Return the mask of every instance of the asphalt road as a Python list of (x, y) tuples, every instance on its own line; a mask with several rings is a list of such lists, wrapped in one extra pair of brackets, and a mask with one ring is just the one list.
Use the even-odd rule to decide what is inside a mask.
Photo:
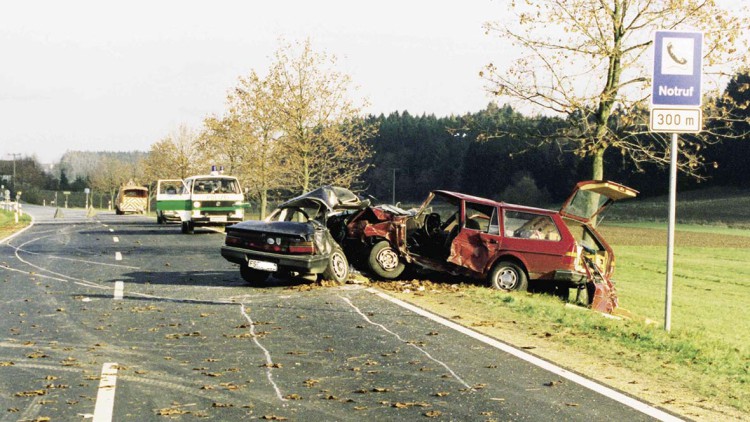
[(0, 396), (2, 421), (64, 420), (248, 420), (553, 420), (558, 421), (653, 420), (647, 413), (525, 361), (480, 340), (403, 307), (372, 290), (356, 285), (331, 288), (312, 288), (303, 282), (277, 282), (264, 288), (250, 288), (240, 279), (238, 268), (222, 259), (219, 250), (224, 234), (198, 228), (195, 235), (182, 235), (178, 225), (157, 225), (153, 219), (102, 213), (89, 218), (80, 210), (63, 210), (61, 218), (54, 218), (54, 208), (25, 207), (35, 218), (34, 227), (0, 245), (0, 304)]

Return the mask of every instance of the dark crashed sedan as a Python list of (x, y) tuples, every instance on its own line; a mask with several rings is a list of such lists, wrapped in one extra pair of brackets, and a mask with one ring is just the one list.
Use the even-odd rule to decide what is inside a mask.
[(368, 200), (362, 200), (349, 190), (340, 187), (324, 186), (279, 205), (264, 221), (247, 221), (227, 227), (225, 244), (221, 250), (222, 257), (239, 265), (242, 278), (251, 285), (260, 285), (271, 276), (289, 276), (316, 277), (343, 283), (349, 276), (349, 263), (339, 243), (346, 235), (345, 229), (347, 220), (357, 211), (370, 205)]

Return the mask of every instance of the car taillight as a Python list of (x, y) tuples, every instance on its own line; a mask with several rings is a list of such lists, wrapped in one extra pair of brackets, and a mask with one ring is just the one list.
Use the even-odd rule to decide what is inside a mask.
[(299, 242), (290, 243), (288, 247), (288, 253), (293, 254), (314, 254), (315, 248), (313, 242), (309, 241), (301, 241)]

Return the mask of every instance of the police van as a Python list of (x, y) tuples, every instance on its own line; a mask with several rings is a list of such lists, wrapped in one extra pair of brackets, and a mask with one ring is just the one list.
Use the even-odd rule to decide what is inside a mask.
[(193, 233), (195, 226), (224, 226), (234, 224), (244, 220), (244, 211), (246, 206), (240, 184), (236, 177), (226, 176), (217, 171), (212, 166), (212, 172), (207, 175), (192, 176), (184, 179), (162, 179), (157, 181), (156, 207), (157, 211), (157, 223), (164, 223), (172, 221), (181, 223), (182, 233)]

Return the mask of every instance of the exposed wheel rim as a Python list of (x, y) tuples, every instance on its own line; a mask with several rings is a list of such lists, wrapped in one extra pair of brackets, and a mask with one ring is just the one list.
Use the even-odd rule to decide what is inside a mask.
[(331, 259), (331, 266), (334, 273), (337, 279), (342, 279), (347, 276), (348, 265), (344, 256), (338, 253), (334, 253)]
[(399, 258), (395, 251), (391, 248), (387, 247), (378, 252), (376, 259), (378, 263), (384, 270), (389, 271), (395, 270), (399, 264)]
[(503, 267), (499, 272), (497, 278), (497, 285), (502, 289), (509, 290), (513, 290), (517, 285), (519, 281), (519, 276), (516, 271), (508, 267)]

